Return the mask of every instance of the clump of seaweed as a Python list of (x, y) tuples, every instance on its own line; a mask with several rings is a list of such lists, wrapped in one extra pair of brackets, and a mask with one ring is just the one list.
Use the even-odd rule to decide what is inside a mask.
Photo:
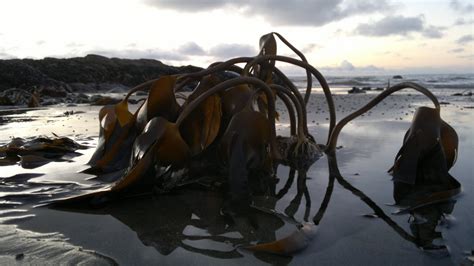
[[(397, 84), (384, 91), (363, 107), (336, 123), (336, 112), (330, 89), (323, 75), (307, 61), (303, 54), (278, 33), (270, 33), (260, 37), (260, 52), (255, 57), (239, 57), (211, 64), (208, 68), (193, 73), (165, 76), (141, 84), (130, 90), (123, 100), (116, 104), (103, 107), (99, 112), (100, 130), (99, 142), (96, 150), (89, 162), (90, 168), (86, 171), (100, 175), (115, 172), (120, 173), (110, 185), (95, 192), (63, 199), (60, 203), (64, 204), (86, 200), (95, 203), (117, 198), (140, 187), (162, 193), (190, 184), (202, 182), (212, 176), (227, 184), (229, 208), (237, 212), (243, 211), (252, 204), (251, 195), (269, 190), (277, 181), (275, 175), (278, 164), (285, 164), (300, 169), (308, 169), (311, 164), (325, 153), (328, 159), (330, 172), (329, 181), (325, 196), (311, 226), (305, 224), (295, 235), (306, 241), (320, 222), (329, 203), (335, 180), (352, 192), (372, 208), (374, 212), (404, 238), (419, 246), (426, 247), (393, 221), (369, 197), (346, 181), (339, 171), (337, 164), (336, 149), (339, 134), (347, 123), (371, 109), (392, 93), (407, 88), (414, 89), (426, 95), (434, 104), (436, 108), (420, 107), (397, 155), (392, 169), (395, 185), (394, 195), (397, 203), (414, 195), (415, 201), (408, 211), (451, 198), (459, 193), (460, 186), (447, 172), (456, 159), (458, 141), (456, 133), (440, 116), (440, 106), (437, 99), (429, 90), (415, 83), (407, 82)], [(329, 125), (327, 143), (319, 145), (307, 129), (307, 106), (313, 85), (313, 77), (317, 80), (323, 90), (329, 110)], [(281, 62), (305, 69), (307, 82), (306, 91), (302, 94), (291, 80), (276, 65)], [(277, 98), (282, 101), (288, 112), (290, 123), (290, 136), (276, 136), (276, 122), (279, 115), (274, 108)], [(127, 99), (137, 91), (148, 91), (148, 97), (135, 112), (130, 112)], [(247, 248), (251, 250), (281, 252), (295, 249), (278, 246), (283, 242), (277, 242)], [(277, 39), (297, 54), (297, 58), (277, 55)], [(191, 94), (183, 94), (182, 89), (198, 82)], [(302, 195), (309, 195), (303, 186), (294, 203), (298, 206)], [(416, 194), (420, 189), (427, 193)], [(287, 210), (290, 214), (293, 207), (289, 206)]]

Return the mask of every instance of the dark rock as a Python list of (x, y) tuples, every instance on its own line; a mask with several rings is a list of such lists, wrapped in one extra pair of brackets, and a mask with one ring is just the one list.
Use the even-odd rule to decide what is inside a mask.
[(355, 87), (352, 88), (352, 89), (348, 91), (349, 94), (360, 93), (365, 93), (365, 91), (360, 89), (361, 88)]
[(14, 104), (9, 97), (5, 96), (0, 96), (0, 105), (14, 105)]
[(159, 61), (148, 59), (141, 59), (135, 60), (129, 59), (109, 58), (97, 55), (86, 55), (88, 56), (67, 59), (49, 58), (45, 58), (41, 60), (23, 59), (0, 60), (0, 91), (12, 88), (18, 88), (26, 90), (30, 92), (35, 91), (42, 91), (49, 97), (65, 97), (63, 96), (56, 96), (57, 92), (61, 94), (73, 92), (93, 92), (129, 88), (151, 79), (157, 78), (163, 75), (186, 73), (195, 72), (202, 69), (194, 66), (186, 66), (176, 67), (166, 65)]
[(382, 91), (386, 88), (381, 87), (378, 87), (374, 90), (378, 91)]
[(18, 253), (20, 254), (16, 254), (15, 259), (16, 260), (20, 260), (24, 259), (25, 255), (22, 253)]
[(5, 105), (28, 105), (31, 99), (32, 95), (33, 94), (25, 90), (16, 88), (11, 88), (13, 89), (9, 89), (2, 91), (0, 91), (0, 101), (6, 103)]
[(59, 97), (66, 97), (68, 93), (68, 92), (65, 88), (61, 87), (43, 87), (39, 89), (38, 88), (37, 92), (40, 96), (44, 96), (56, 98)]
[(396, 79), (402, 79), (404, 78), (400, 75), (395, 75), (391, 78)]
[(95, 95), (91, 97), (90, 100), (91, 105), (110, 105), (115, 104), (121, 101), (121, 99), (109, 97), (110, 96), (97, 95)]
[(370, 91), (371, 89), (371, 87), (363, 87), (362, 90), (366, 91)]

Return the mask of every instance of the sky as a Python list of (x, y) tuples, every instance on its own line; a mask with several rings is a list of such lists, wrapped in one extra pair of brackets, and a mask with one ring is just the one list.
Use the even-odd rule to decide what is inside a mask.
[[(305, 54), (309, 62), (324, 74), (341, 74), (346, 75), (406, 73), (474, 73), (474, 0), (266, 0), (197, 0), (193, 1), (175, 0), (0, 0), (0, 59), (57, 57), (65, 58), (97, 54), (109, 57), (130, 58), (150, 58), (174, 65), (194, 65), (205, 67), (211, 63), (239, 56), (253, 56), (258, 54), (259, 37), (273, 31), (280, 33)], [(282, 55), (295, 56), (279, 42), (278, 53)], [(282, 65), (288, 72), (300, 73), (296, 69), (287, 65)]]

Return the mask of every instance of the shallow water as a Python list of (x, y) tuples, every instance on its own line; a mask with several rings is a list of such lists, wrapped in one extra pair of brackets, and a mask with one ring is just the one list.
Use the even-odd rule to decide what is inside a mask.
[[(63, 235), (60, 240), (72, 246), (95, 251), (121, 264), (156, 264), (173, 265), (185, 263), (203, 265), (222, 263), (231, 264), (251, 264), (336, 265), (340, 264), (361, 265), (401, 264), (416, 265), (458, 265), (474, 247), (474, 188), (472, 159), (474, 155), (474, 125), (472, 125), (473, 109), (461, 109), (471, 102), (445, 105), (441, 116), (457, 130), (460, 140), (458, 160), (450, 172), (462, 185), (463, 191), (454, 204), (451, 214), (445, 216), (437, 227), (443, 236), (434, 241), (439, 244), (443, 243), (449, 247), (449, 255), (442, 252), (424, 252), (402, 237), (382, 219), (370, 216), (375, 212), (349, 190), (336, 183), (330, 201), (314, 237), (307, 248), (291, 257), (253, 253), (240, 248), (246, 245), (279, 239), (293, 232), (298, 224), (306, 220), (311, 221), (317, 212), (325, 194), (329, 176), (327, 156), (322, 157), (305, 172), (297, 173), (291, 186), (281, 198), (255, 198), (256, 205), (270, 211), (255, 210), (251, 217), (230, 221), (220, 213), (223, 201), (221, 192), (199, 189), (187, 189), (155, 197), (145, 196), (132, 198), (97, 209), (56, 209), (32, 206), (77, 191), (100, 187), (100, 182), (88, 179), (93, 176), (80, 173), (94, 149), (78, 151), (84, 155), (72, 158), (71, 162), (53, 162), (35, 169), (27, 170), (16, 166), (0, 167), (0, 230), (14, 226), (27, 232), (42, 234), (51, 233)], [(411, 234), (409, 215), (392, 215), (399, 208), (387, 205), (393, 203), (393, 184), (387, 171), (401, 145), (404, 134), (410, 124), (411, 110), (407, 103), (399, 115), (401, 98), (391, 98), (385, 107), (354, 121), (344, 129), (339, 139), (337, 155), (340, 172), (348, 182), (365, 193), (394, 221), (407, 232)], [(324, 112), (313, 107), (309, 112), (310, 132), (314, 134), (319, 143), (325, 143), (327, 123)], [(348, 112), (369, 99), (361, 97), (347, 99), (341, 96), (335, 103), (344, 104)], [(282, 191), (291, 171), (288, 167), (280, 166), (277, 175), (280, 179), (275, 192)], [(73, 117), (51, 122), (63, 129), (81, 119)], [(94, 136), (94, 132), (86, 134), (81, 130), (76, 139), (94, 146), (95, 141), (85, 135)], [(98, 109), (84, 107), (82, 119), (91, 119)], [(306, 184), (309, 198), (298, 190), (297, 179)], [(280, 124), (278, 133), (287, 133), (287, 124), (284, 119)], [(14, 258), (14, 254), (0, 252), (0, 257)], [(9, 132), (6, 125), (0, 128), (0, 132)], [(27, 259), (30, 251), (24, 249), (24, 254)], [(321, 106), (319, 97), (314, 106)], [(423, 104), (419, 100), (413, 106)]]

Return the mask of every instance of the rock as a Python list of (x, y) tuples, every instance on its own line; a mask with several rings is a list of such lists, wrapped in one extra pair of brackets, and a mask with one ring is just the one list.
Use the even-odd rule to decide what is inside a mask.
[(115, 104), (121, 101), (121, 99), (109, 97), (110, 96), (97, 95), (95, 95), (91, 97), (90, 100), (91, 105), (108, 105)]
[(14, 105), (14, 104), (9, 97), (5, 96), (0, 96), (0, 106), (3, 105)]
[(371, 89), (371, 87), (363, 87), (362, 90), (366, 91), (370, 91)]
[(391, 78), (394, 79), (402, 79), (404, 78), (400, 75), (395, 75)]
[(360, 93), (365, 93), (365, 91), (360, 89), (361, 88), (355, 87), (352, 88), (352, 89), (348, 91), (349, 94)]
[(4, 102), (8, 104), (5, 105), (27, 105), (31, 102), (32, 93), (29, 92), (25, 90), (16, 88), (11, 88), (13, 89), (9, 89), (2, 91), (4, 92), (0, 92), (0, 102)]
[[(166, 65), (159, 61), (148, 59), (141, 59), (135, 60), (129, 59), (109, 58), (97, 55), (86, 55), (88, 56), (67, 59), (45, 58), (40, 60), (26, 59), (18, 59), (0, 60), (0, 105), (27, 105), (31, 97), (31, 93), (37, 93), (41, 104), (51, 104), (56, 101), (50, 99), (55, 98), (64, 103), (89, 103), (88, 97), (79, 97), (73, 92), (80, 93), (107, 92), (119, 93), (126, 92), (132, 87), (149, 80), (165, 75), (196, 72), (203, 69), (195, 66), (185, 66), (177, 67)], [(12, 89), (25, 91), (24, 96), (17, 97), (18, 93), (14, 96), (1, 93)], [(232, 78), (232, 73), (221, 73), (227, 78)]]
[(68, 95), (68, 91), (65, 88), (61, 87), (41, 87), (41, 88), (37, 90), (37, 92), (39, 95), (44, 96), (56, 98), (61, 97), (65, 97)]

